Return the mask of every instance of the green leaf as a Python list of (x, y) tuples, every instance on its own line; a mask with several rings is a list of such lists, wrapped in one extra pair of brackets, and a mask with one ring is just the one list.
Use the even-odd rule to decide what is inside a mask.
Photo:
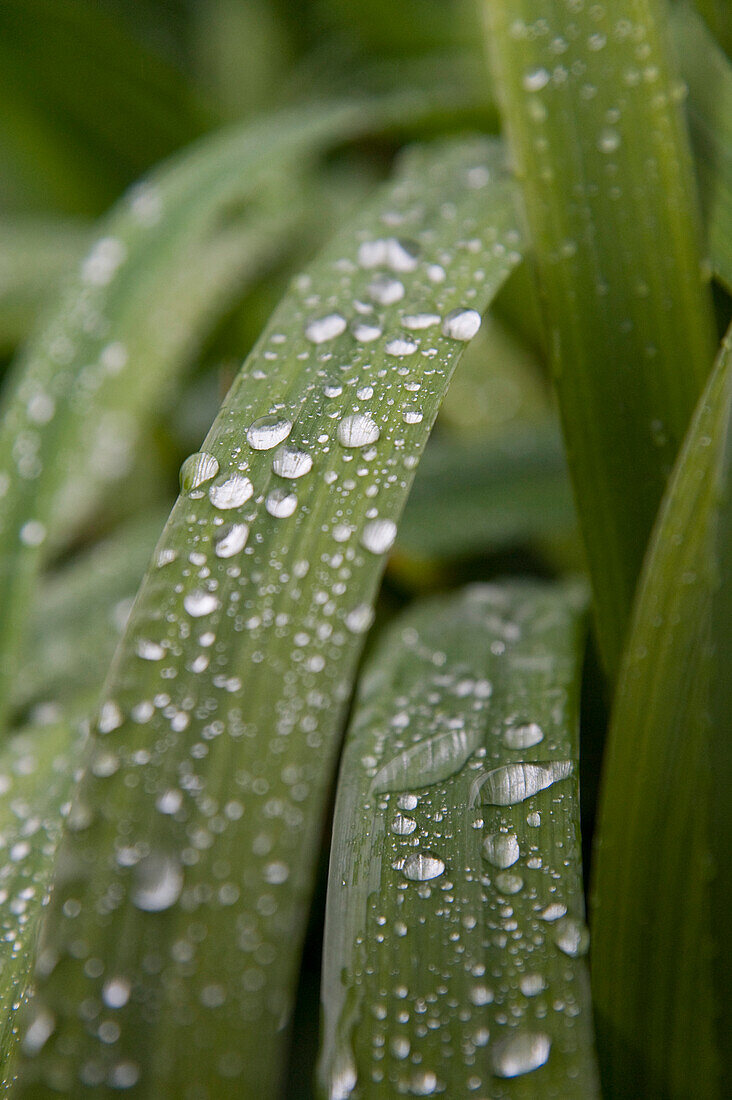
[(397, 544), (398, 552), (417, 558), (458, 558), (488, 551), (494, 552), (546, 537), (569, 536), (575, 528), (575, 515), (560, 435), (552, 421), (537, 426), (517, 428), (492, 440), (461, 443), (447, 439), (434, 439), (426, 450), (400, 526)]
[(719, 1035), (730, 1041), (728, 990), (715, 992), (715, 983), (725, 972), (724, 954), (729, 938), (729, 884), (724, 847), (727, 823), (722, 806), (732, 784), (729, 743), (730, 566), (732, 369), (732, 339), (728, 336), (714, 373), (700, 403), (665, 498), (643, 572), (616, 697), (604, 767), (599, 832), (593, 883), (593, 983), (604, 1076), (609, 1096), (723, 1096)]
[[(520, 257), (512, 188), (498, 142), (475, 140), (409, 154), (395, 182), (386, 188), (294, 283), (255, 347), (203, 445), (182, 467), (183, 494), (173, 510), (108, 679), (99, 731), (79, 796), (90, 825), (66, 836), (45, 932), (58, 965), (39, 979), (35, 1013), (52, 1012), (56, 1027), (36, 1058), (22, 1059), (18, 1096), (43, 1097), (50, 1086), (73, 1093), (88, 1072), (90, 1095), (137, 1082), (137, 1095), (153, 1098), (194, 1089), (202, 1099), (276, 1094), (320, 830), (341, 722), (383, 566), (417, 463), (455, 364), (487, 305)], [(103, 1004), (106, 982), (124, 982), (130, 999), (114, 1008), (115, 1044), (100, 1042), (96, 1024), (78, 1017), (79, 1002)], [(82, 939), (99, 965), (91, 977), (73, 948)]]
[[(95, 244), (59, 299), (57, 310), (18, 362), (10, 382), (0, 439), (0, 714), (7, 709), (8, 694), (39, 566), (47, 552), (76, 526), (94, 501), (126, 474), (142, 427), (171, 392), (174, 381), (210, 326), (247, 279), (281, 251), (302, 211), (293, 175), (294, 166), (339, 142), (422, 112), (426, 117), (445, 97), (445, 91), (407, 92), (381, 100), (297, 109), (209, 137), (136, 186), (107, 219)], [(227, 225), (242, 206), (245, 213)]]
[(57, 289), (61, 276), (76, 263), (88, 245), (91, 236), (89, 227), (82, 222), (62, 221), (51, 219), (25, 218), (0, 221), (0, 353), (12, 351), (28, 334), (39, 315)]
[(664, 10), (656, 0), (620, 0), (612, 5), (572, 4), (562, 0), (486, 0), (496, 84), (523, 191), (542, 295), (550, 356), (561, 408), (569, 460), (593, 584), (600, 644), (608, 672), (615, 673), (643, 553), (669, 470), (713, 358), (714, 342), (711, 298), (702, 276), (692, 167), (679, 99), (664, 47)]
[(29, 728), (17, 734), (5, 744), (0, 755), (0, 786), (2, 793), (0, 804), (0, 972), (0, 1077), (4, 1091), (13, 1076), (7, 1057), (15, 1043), (18, 1008), (25, 995), (27, 980), (32, 967), (41, 915), (47, 899), (56, 849), (61, 835), (62, 811), (71, 793), (82, 740), (64, 720), (43, 727)]
[(327, 900), (323, 979), (324, 1033), (319, 1075), (322, 1095), (331, 1098), (417, 1095), (586, 1098), (598, 1095), (587, 968), (580, 853), (577, 732), (585, 598), (579, 588), (524, 583), (476, 587), (416, 605), (400, 617), (378, 641), (364, 668), (340, 769)]
[(732, 66), (703, 23), (686, 3), (674, 7), (672, 25), (680, 67), (689, 89), (688, 111), (699, 179), (700, 195), (705, 216), (707, 246), (714, 273), (728, 290), (732, 290)]

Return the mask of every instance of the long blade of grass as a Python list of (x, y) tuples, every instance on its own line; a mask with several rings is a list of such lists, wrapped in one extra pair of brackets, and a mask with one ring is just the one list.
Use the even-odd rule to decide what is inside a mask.
[[(124, 474), (141, 426), (170, 389), (173, 378), (194, 351), (216, 312), (223, 310), (244, 279), (281, 248), (298, 207), (293, 187), (273, 189), (273, 172), (287, 177), (297, 162), (339, 142), (421, 113), (426, 117), (453, 95), (440, 91), (407, 93), (375, 101), (303, 108), (207, 138), (134, 189), (110, 215), (101, 234), (60, 299), (58, 309), (18, 363), (10, 383), (0, 441), (0, 715), (4, 713), (37, 572), (50, 546), (77, 523), (92, 501)], [(247, 203), (252, 206), (248, 229), (233, 247), (221, 228), (228, 212)]]
[[(78, 801), (88, 812), (88, 828), (66, 836), (46, 927), (46, 943), (57, 965), (39, 978), (35, 1013), (51, 1013), (55, 1025), (41, 1049), (22, 1060), (18, 1096), (41, 1096), (52, 1081), (59, 1091), (135, 1084), (138, 1095), (152, 1098), (187, 1089), (212, 1098), (276, 1094), (318, 838), (340, 725), (385, 558), (417, 464), (447, 382), (484, 309), (519, 258), (520, 237), (500, 143), (479, 140), (410, 154), (397, 178), (295, 283), (263, 333), (202, 447), (182, 468), (183, 489), (140, 593), (107, 686), (97, 738)], [(100, 965), (91, 976), (73, 949), (81, 938)], [(78, 1004), (91, 998), (100, 1007), (94, 1022), (79, 1020)], [(107, 1044), (98, 1033), (110, 1010), (116, 1042)], [(108, 984), (127, 992), (109, 1003)]]
[(732, 291), (732, 65), (701, 20), (685, 2), (674, 7), (671, 26), (681, 69), (689, 90), (688, 110), (699, 179), (700, 192), (705, 218), (708, 251), (714, 274)]
[(666, 54), (662, 8), (655, 0), (621, 0), (611, 5), (580, 5), (563, 0), (486, 0), (496, 83), (523, 191), (537, 266), (551, 358), (561, 408), (570, 466), (593, 584), (600, 644), (609, 673), (615, 673), (644, 550), (670, 467), (713, 357), (714, 339), (710, 293), (703, 282), (691, 160), (680, 105)]
[(603, 1072), (609, 1096), (722, 1096), (719, 1036), (729, 1021), (728, 990), (715, 996), (715, 970), (728, 975), (724, 955), (729, 937), (729, 877), (725, 867), (726, 821), (719, 819), (730, 784), (729, 717), (730, 573), (732, 341), (729, 337), (695, 416), (658, 519), (641, 582), (617, 693), (605, 763), (593, 891), (593, 980)]
[(598, 1095), (587, 968), (579, 829), (578, 764), (578, 708), (584, 617), (583, 590), (530, 584), (470, 587), (459, 594), (423, 602), (404, 614), (378, 643), (365, 667), (340, 769), (327, 900), (323, 979), (324, 1033), (320, 1071), (321, 1094), (332, 1100), (407, 1095), (586, 1098)]

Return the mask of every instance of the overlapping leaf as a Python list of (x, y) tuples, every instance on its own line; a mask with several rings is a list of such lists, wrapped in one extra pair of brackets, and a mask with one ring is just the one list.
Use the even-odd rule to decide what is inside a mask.
[(594, 591), (601, 648), (610, 673), (616, 670), (643, 551), (671, 465), (713, 357), (711, 297), (702, 280), (693, 173), (679, 99), (666, 55), (663, 6), (656, 0), (625, 0), (609, 5), (576, 5), (560, 0), (486, 0), (496, 82), (522, 186), (544, 304), (550, 352)]
[(677, 1096), (720, 1097), (723, 1093), (721, 1052), (729, 1041), (725, 948), (729, 933), (729, 878), (726, 868), (724, 803), (731, 780), (729, 741), (730, 566), (732, 367), (732, 343), (728, 337), (713, 375), (702, 398), (661, 510), (643, 573), (616, 698), (605, 767), (593, 890), (594, 986), (604, 1075), (611, 1096)]
[(475, 587), (413, 607), (380, 640), (365, 666), (342, 761), (335, 814), (326, 917), (323, 982), (324, 1028), (320, 1075), (321, 1095), (330, 1098), (423, 1095), (515, 1097), (597, 1096), (581, 882), (577, 736), (583, 609), (581, 589), (525, 584)]
[[(295, 284), (265, 330), (199, 453), (182, 467), (183, 488), (140, 594), (109, 680), (90, 767), (78, 798), (88, 827), (65, 838), (46, 933), (46, 948), (57, 962), (51, 973), (39, 975), (35, 1015), (50, 1013), (55, 1025), (36, 1057), (22, 1061), (18, 1096), (45, 1096), (50, 1088), (73, 1093), (83, 1083), (93, 1096), (110, 1087), (132, 1087), (139, 1096), (155, 1097), (186, 1088), (219, 1100), (276, 1090), (317, 843), (339, 726), (385, 559), (418, 460), (453, 368), (491, 299), (520, 257), (512, 188), (499, 144), (480, 140), (410, 154), (396, 180)], [(99, 964), (91, 975), (73, 948), (82, 939)], [(79, 1020), (79, 1002), (98, 1004), (94, 1019)], [(98, 1029), (109, 1019), (115, 1038), (107, 1043)]]

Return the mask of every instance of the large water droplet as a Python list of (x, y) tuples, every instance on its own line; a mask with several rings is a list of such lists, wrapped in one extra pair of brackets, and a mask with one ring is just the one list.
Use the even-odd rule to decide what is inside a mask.
[(297, 507), (297, 496), (281, 487), (271, 491), (266, 498), (265, 505), (267, 512), (275, 518), (286, 518), (292, 515)]
[(291, 421), (275, 415), (267, 415), (259, 418), (252, 423), (247, 431), (247, 441), (254, 450), (265, 451), (273, 448), (284, 441), (289, 435), (293, 426)]
[(405, 315), (401, 321), (403, 327), (413, 331), (418, 331), (439, 324), (441, 319), (439, 314), (426, 312), (424, 313)]
[(381, 337), (383, 331), (380, 326), (364, 321), (360, 321), (353, 324), (352, 331), (355, 338), (362, 343), (369, 343)]
[(273, 460), (272, 467), (275, 473), (283, 478), (296, 479), (305, 475), (312, 469), (313, 461), (311, 455), (290, 445), (285, 445), (278, 451)]
[(211, 593), (200, 590), (196, 590), (185, 595), (183, 602), (185, 610), (193, 617), (201, 617), (210, 614), (219, 608), (220, 604), (218, 598)]
[(402, 861), (398, 861), (398, 868), (406, 878), (412, 881), (427, 881), (438, 877), (445, 872), (445, 862), (438, 856), (429, 852), (413, 852)]
[(254, 488), (249, 478), (242, 474), (236, 473), (228, 477), (225, 481), (213, 486), (209, 490), (209, 499), (216, 508), (224, 510), (241, 506), (253, 495)]
[(481, 316), (475, 309), (455, 309), (446, 315), (442, 330), (445, 336), (461, 341), (468, 341), (476, 335), (481, 325)]
[(391, 827), (392, 832), (398, 835), (411, 835), (417, 827), (414, 819), (399, 813), (397, 813), (394, 818)]
[(346, 320), (339, 314), (335, 313), (323, 317), (311, 320), (305, 328), (305, 334), (308, 340), (316, 344), (323, 343), (340, 335), (346, 330)]
[(543, 731), (539, 725), (534, 722), (508, 728), (504, 734), (504, 741), (507, 747), (514, 749), (525, 749), (533, 746), (541, 742), (544, 737)]
[(246, 545), (249, 533), (249, 527), (245, 524), (231, 524), (221, 529), (215, 537), (215, 554), (221, 558), (229, 558), (240, 552)]
[(395, 541), (397, 530), (396, 524), (391, 519), (377, 519), (368, 523), (363, 530), (361, 537), (362, 544), (366, 549), (375, 554), (382, 554), (389, 550)]
[(505, 1078), (516, 1077), (538, 1069), (548, 1061), (551, 1047), (551, 1040), (545, 1033), (520, 1031), (496, 1044), (492, 1057), (493, 1072), (497, 1076)]
[(485, 858), (494, 866), (501, 869), (505, 869), (514, 865), (520, 857), (520, 850), (517, 835), (510, 833), (495, 833), (487, 836), (483, 843), (483, 850)]
[(363, 413), (345, 417), (339, 422), (337, 432), (338, 440), (343, 446), (351, 448), (361, 447), (375, 443), (379, 439), (380, 429), (373, 419), (367, 414)]
[(418, 350), (418, 344), (414, 341), (410, 339), (402, 337), (396, 337), (386, 342), (384, 351), (388, 354), (395, 357), (403, 357), (411, 355)]
[(553, 925), (552, 934), (555, 944), (565, 954), (571, 957), (577, 957), (586, 954), (589, 947), (589, 933), (584, 923), (570, 917), (562, 917)]
[(199, 486), (215, 477), (219, 470), (219, 463), (214, 456), (206, 452), (198, 452), (189, 456), (181, 465), (179, 477), (181, 493), (189, 493)]
[(486, 772), (475, 780), (471, 788), (470, 801), (473, 806), (479, 799), (489, 804), (506, 806), (521, 802), (571, 775), (573, 770), (572, 760), (550, 761), (544, 764), (522, 763), (511, 764)]
[(141, 860), (135, 867), (132, 900), (135, 906), (143, 911), (154, 912), (163, 911), (173, 906), (180, 896), (183, 886), (183, 875), (179, 863), (172, 857), (159, 853), (152, 853)]

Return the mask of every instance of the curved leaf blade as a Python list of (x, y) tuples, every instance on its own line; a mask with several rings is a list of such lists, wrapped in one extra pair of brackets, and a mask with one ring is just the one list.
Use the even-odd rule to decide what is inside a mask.
[[(107, 686), (97, 739), (79, 798), (88, 811), (89, 827), (66, 835), (45, 932), (58, 963), (51, 974), (39, 977), (36, 1012), (51, 1011), (57, 1025), (37, 1057), (21, 1060), (18, 1096), (43, 1096), (51, 1086), (73, 1094), (87, 1065), (95, 1066), (92, 1094), (124, 1078), (140, 1096), (155, 1097), (188, 1087), (216, 1099), (276, 1091), (318, 838), (340, 723), (393, 531), (449, 377), (482, 312), (520, 257), (511, 181), (504, 170), (500, 143), (479, 140), (410, 154), (399, 176), (298, 280), (264, 331), (199, 453), (183, 465), (183, 488), (140, 593)], [(120, 1035), (112, 1048), (78, 1017), (78, 1003), (92, 995), (103, 1005), (104, 983), (119, 976), (129, 985), (130, 996), (113, 1014)], [(81, 936), (102, 968), (91, 980), (73, 952)], [(430, 328), (410, 327), (410, 317), (431, 315)]]
[[(377, 644), (364, 670), (340, 769), (327, 900), (323, 978), (324, 1033), (319, 1075), (321, 1094), (330, 1100), (398, 1095), (589, 1097), (598, 1095), (584, 929), (579, 828), (577, 720), (584, 616), (581, 590), (528, 583), (470, 587), (461, 593), (424, 602), (402, 615)], [(522, 774), (530, 786), (506, 782)], [(529, 784), (540, 772), (550, 778)]]

